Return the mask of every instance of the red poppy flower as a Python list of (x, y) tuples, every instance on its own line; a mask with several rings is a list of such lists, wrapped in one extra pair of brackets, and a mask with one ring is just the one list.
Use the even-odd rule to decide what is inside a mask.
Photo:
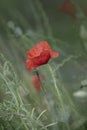
[(27, 51), (27, 55), (28, 57), (26, 61), (26, 66), (28, 70), (31, 70), (45, 64), (51, 59), (49, 58), (55, 58), (59, 56), (60, 55), (56, 52), (53, 52), (50, 46), (47, 42), (48, 41), (42, 41), (38, 43), (31, 49), (32, 50)]
[(76, 10), (75, 5), (74, 7), (73, 2), (72, 4), (70, 0), (65, 0), (63, 4), (60, 8), (60, 11), (64, 13), (68, 14), (74, 17), (75, 19), (77, 11)]

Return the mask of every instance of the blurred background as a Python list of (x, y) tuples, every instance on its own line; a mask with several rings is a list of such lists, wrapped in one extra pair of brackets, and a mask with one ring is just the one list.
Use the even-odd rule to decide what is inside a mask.
[[(81, 117), (81, 120), (78, 122), (76, 121), (78, 127), (72, 127), (73, 130), (76, 129), (80, 130), (80, 128), (86, 130), (87, 126), (87, 92), (86, 88), (87, 84), (87, 1), (85, 0), (30, 0), (0, 0), (0, 54), (3, 54), (7, 61), (9, 61), (12, 65), (15, 71), (15, 72), (19, 78), (19, 80), (22, 80), (25, 84), (25, 86), (27, 86), (28, 78), (31, 74), (31, 72), (29, 73), (26, 69), (26, 67), (25, 62), (27, 57), (26, 55), (26, 51), (32, 48), (32, 46), (42, 40), (46, 40), (52, 46), (53, 50), (57, 51), (60, 55), (58, 59), (51, 61), (51, 63), (55, 69), (56, 75), (56, 77), (60, 79), (61, 82), (73, 101), (76, 107), (79, 112), (84, 118)], [(71, 6), (66, 8), (60, 9), (64, 4), (65, 1)], [(41, 67), (40, 72), (42, 71), (46, 76), (46, 72), (47, 68)], [(2, 67), (1, 66), (1, 71), (2, 73), (3, 63), (2, 56), (0, 56), (0, 59)], [(4, 128), (1, 127), (1, 130), (10, 130), (10, 127)], [(1, 88), (1, 102), (3, 102), (2, 87)], [(50, 82), (50, 78), (49, 73), (47, 74), (48, 82)], [(74, 12), (74, 7), (72, 10), (73, 5), (74, 6), (76, 10), (75, 14), (70, 12)], [(19, 130), (24, 130), (29, 129), (21, 128), (20, 126)], [(53, 129), (52, 127), (52, 130), (58, 130), (58, 126)], [(67, 130), (71, 130), (71, 128), (66, 127), (69, 129)], [(11, 130), (14, 130), (15, 128), (11, 128)], [(83, 85), (82, 89), (79, 88)], [(74, 118), (70, 121), (73, 122)], [(6, 63), (3, 67), (5, 68)], [(25, 94), (25, 93), (20, 92), (20, 93)], [(63, 127), (59, 127), (63, 129), (64, 125)], [(0, 84), (2, 84), (1, 80)], [(55, 63), (55, 68), (54, 66)], [(32, 105), (32, 100), (31, 103)], [(1, 122), (3, 125), (2, 121)]]

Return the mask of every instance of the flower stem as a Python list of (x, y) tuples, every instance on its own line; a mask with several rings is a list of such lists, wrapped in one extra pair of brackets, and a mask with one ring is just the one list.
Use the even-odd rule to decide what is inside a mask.
[(57, 93), (57, 95), (58, 97), (62, 108), (64, 109), (63, 105), (62, 96), (61, 98), (61, 93), (57, 85), (56, 78), (55, 79), (55, 74), (51, 66), (48, 64), (49, 69), (52, 77), (55, 89)]
[(42, 90), (43, 95), (46, 94), (46, 90), (45, 89), (40, 75), (38, 70), (36, 68), (35, 73), (37, 75), (41, 88), (41, 92)]
[[(57, 93), (57, 95), (59, 99), (61, 108), (64, 110), (62, 111), (66, 111), (64, 109), (64, 106), (61, 93), (58, 87), (55, 76), (55, 71), (53, 71), (52, 67), (48, 64), (49, 69), (53, 79), (55, 89)], [(73, 110), (76, 115), (79, 116), (79, 114), (76, 110), (75, 106), (69, 96), (66, 92), (65, 90), (64, 90), (66, 97), (68, 97), (69, 102), (72, 107)]]
[[(65, 112), (64, 107), (63, 100), (62, 102), (62, 97), (60, 96), (62, 96), (57, 84), (54, 71), (53, 71), (52, 67), (48, 64), (49, 69), (52, 76), (52, 77), (54, 84), (55, 89), (57, 93), (58, 98), (60, 102), (60, 105), (63, 111), (64, 112)], [(70, 128), (68, 124), (66, 123), (67, 130), (70, 130)]]

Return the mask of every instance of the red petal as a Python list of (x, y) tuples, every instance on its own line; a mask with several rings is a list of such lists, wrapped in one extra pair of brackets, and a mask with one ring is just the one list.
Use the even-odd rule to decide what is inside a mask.
[(60, 55), (56, 52), (53, 52), (51, 48), (47, 42), (46, 41), (42, 41), (40, 42), (34, 46), (31, 50), (27, 51), (28, 59), (26, 61), (26, 65), (28, 70), (31, 70), (35, 68), (40, 66), (41, 65), (46, 64), (49, 60), (51, 58), (55, 58), (59, 56)]
[(47, 50), (44, 51), (38, 56), (31, 59), (33, 63), (33, 64), (35, 67), (38, 66), (42, 65), (47, 63), (51, 57), (50, 54), (51, 53)]
[(55, 52), (52, 52), (51, 55), (52, 58), (55, 58), (59, 56), (59, 53)]
[(26, 66), (27, 70), (32, 70), (34, 68), (33, 64), (31, 60), (27, 59), (26, 62)]
[(39, 44), (42, 48), (42, 49), (46, 50), (44, 49), (48, 50), (52, 49), (51, 48), (48, 43), (47, 41), (43, 41), (39, 42), (38, 46)]

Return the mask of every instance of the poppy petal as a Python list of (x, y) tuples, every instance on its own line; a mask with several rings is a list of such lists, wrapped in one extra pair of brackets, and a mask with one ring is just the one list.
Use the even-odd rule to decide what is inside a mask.
[(51, 52), (51, 57), (54, 58), (58, 57), (59, 55), (59, 53), (55, 52)]
[(27, 58), (26, 63), (26, 65), (28, 70), (33, 70), (35, 68), (45, 64), (51, 59), (49, 58), (55, 58), (59, 56), (59, 53), (55, 52), (53, 52), (50, 46), (47, 42), (48, 41), (42, 41), (40, 42), (35, 45), (34, 46), (31, 50), (27, 51), (28, 60)]

